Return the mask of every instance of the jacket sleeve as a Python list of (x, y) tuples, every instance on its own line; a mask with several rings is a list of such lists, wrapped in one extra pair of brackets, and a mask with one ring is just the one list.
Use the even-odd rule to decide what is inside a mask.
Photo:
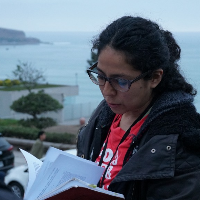
[(165, 199), (166, 200), (199, 200), (200, 198), (200, 171), (195, 171), (193, 172), (187, 173), (182, 175), (176, 176), (173, 178), (169, 179), (157, 180), (153, 180), (149, 181), (148, 185), (147, 196), (147, 200)]

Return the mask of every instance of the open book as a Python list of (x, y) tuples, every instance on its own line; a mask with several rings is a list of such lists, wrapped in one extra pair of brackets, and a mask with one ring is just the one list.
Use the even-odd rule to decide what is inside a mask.
[(105, 169), (101, 167), (95, 163), (73, 155), (55, 148), (54, 147), (50, 147), (46, 154), (45, 158), (43, 162), (24, 150), (20, 149), (24, 156), (26, 160), (28, 165), (29, 175), (29, 181), (24, 196), (24, 200), (41, 200), (45, 199), (52, 200), (92, 200), (100, 200), (104, 199), (109, 200), (124, 199), (124, 195), (105, 190), (96, 186), (102, 175)]

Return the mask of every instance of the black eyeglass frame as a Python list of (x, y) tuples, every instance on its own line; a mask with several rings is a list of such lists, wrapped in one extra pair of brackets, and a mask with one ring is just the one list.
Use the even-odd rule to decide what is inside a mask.
[[(128, 85), (128, 89), (125, 91), (123, 91), (116, 89), (115, 88), (112, 84), (110, 80), (115, 79), (117, 78), (109, 78), (103, 75), (99, 74), (98, 73), (93, 71), (94, 68), (97, 67), (98, 62), (97, 62), (93, 65), (88, 69), (87, 68), (87, 72), (89, 76), (93, 83), (97, 85), (104, 86), (107, 80), (109, 82), (112, 87), (116, 90), (121, 92), (125, 92), (129, 91), (130, 88), (132, 84), (133, 83), (143, 78), (151, 72), (151, 70), (148, 71), (141, 74), (135, 78), (131, 80), (129, 80), (121, 78), (122, 79), (127, 81)], [(90, 72), (91, 74), (91, 72), (99, 75), (105, 79), (105, 83), (102, 85), (96, 83), (92, 80), (91, 76)]]

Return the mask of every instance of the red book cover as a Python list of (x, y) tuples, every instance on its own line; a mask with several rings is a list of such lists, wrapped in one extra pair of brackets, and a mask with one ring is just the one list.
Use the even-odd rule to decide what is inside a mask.
[(80, 187), (73, 187), (69, 189), (62, 192), (51, 197), (47, 198), (47, 200), (116, 200), (120, 199), (119, 200), (123, 199), (123, 198), (116, 196), (109, 195), (105, 193), (97, 192), (99, 191), (92, 190), (88, 188)]

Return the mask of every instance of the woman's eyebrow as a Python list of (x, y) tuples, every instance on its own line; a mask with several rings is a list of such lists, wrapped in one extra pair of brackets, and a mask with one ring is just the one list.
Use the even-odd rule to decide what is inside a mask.
[(105, 74), (102, 70), (97, 67), (96, 66), (96, 70), (101, 72), (101, 73)]
[[(112, 78), (110, 77), (115, 78), (130, 78), (130, 76), (125, 74), (112, 74), (112, 75), (108, 77)], [(97, 67), (96, 66), (96, 70), (100, 72), (105, 75), (105, 74), (102, 70)]]

